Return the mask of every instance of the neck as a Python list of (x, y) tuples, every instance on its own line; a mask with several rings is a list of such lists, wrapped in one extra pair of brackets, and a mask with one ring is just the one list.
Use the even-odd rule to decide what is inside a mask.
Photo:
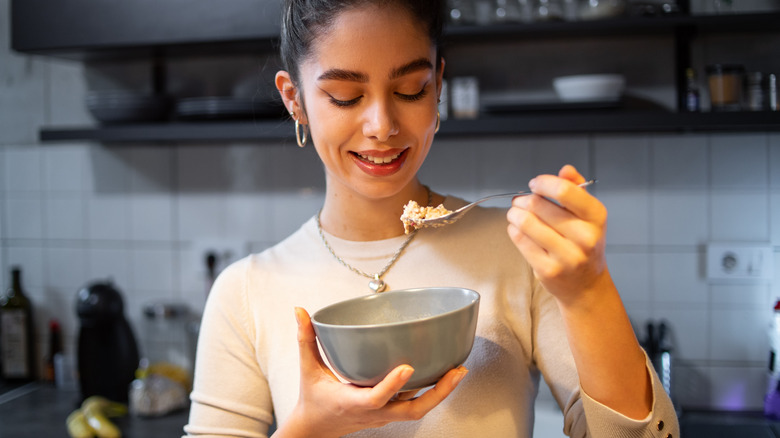
[(333, 190), (332, 184), (328, 184), (325, 202), (320, 215), (321, 227), (329, 233), (346, 240), (361, 241), (381, 240), (399, 236), (404, 234), (404, 228), (400, 219), (404, 206), (412, 199), (422, 205), (428, 205), (428, 191), (419, 181), (414, 180), (400, 191), (393, 195), (385, 197), (372, 197), (355, 191)]

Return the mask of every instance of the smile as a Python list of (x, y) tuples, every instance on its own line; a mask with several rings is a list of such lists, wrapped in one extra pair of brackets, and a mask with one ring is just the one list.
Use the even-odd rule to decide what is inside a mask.
[(377, 164), (388, 164), (392, 162), (398, 158), (402, 154), (396, 154), (391, 156), (381, 157), (376, 157), (362, 154), (358, 153), (354, 153), (362, 160), (370, 163)]

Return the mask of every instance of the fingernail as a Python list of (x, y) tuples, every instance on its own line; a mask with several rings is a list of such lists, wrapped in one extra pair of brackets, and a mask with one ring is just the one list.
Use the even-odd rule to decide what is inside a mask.
[(407, 380), (411, 377), (414, 372), (414, 369), (410, 366), (404, 366), (401, 370), (400, 372), (400, 376), (402, 379)]
[(457, 386), (463, 379), (468, 373), (468, 369), (464, 368), (465, 367), (460, 367), (459, 372), (454, 379), (454, 385)]
[(296, 322), (299, 326), (301, 323), (301, 322), (300, 318), (299, 313), (301, 309), (300, 307), (295, 307), (295, 316)]
[(537, 178), (534, 178), (530, 180), (528, 184), (531, 189), (535, 188), (536, 184), (537, 184), (536, 179)]

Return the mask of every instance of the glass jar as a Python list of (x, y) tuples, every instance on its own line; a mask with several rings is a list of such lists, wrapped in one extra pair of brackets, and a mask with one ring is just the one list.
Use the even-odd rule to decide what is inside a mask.
[(778, 103), (778, 96), (776, 80), (776, 74), (770, 74), (767, 76), (765, 90), (766, 92), (765, 101), (767, 105), (767, 109), (771, 111), (776, 111), (780, 110)]
[(742, 109), (743, 81), (745, 74), (744, 66), (739, 65), (717, 64), (705, 67), (708, 79), (711, 107), (712, 111), (737, 111)]
[(535, 9), (534, 19), (537, 21), (548, 21), (563, 20), (564, 16), (561, 0), (538, 0)]
[(764, 110), (764, 92), (763, 81), (764, 75), (760, 72), (748, 72), (745, 77), (745, 109), (752, 111), (760, 111)]
[(192, 320), (189, 309), (185, 304), (175, 303), (156, 302), (145, 305), (143, 309), (144, 318), (143, 323), (143, 347), (142, 356), (147, 359), (149, 365), (162, 363), (173, 365), (191, 373), (194, 368), (194, 355), (192, 333), (190, 326)]

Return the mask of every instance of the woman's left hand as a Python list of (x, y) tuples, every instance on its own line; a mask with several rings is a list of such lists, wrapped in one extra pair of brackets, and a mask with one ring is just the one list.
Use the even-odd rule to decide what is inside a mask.
[(560, 302), (571, 303), (577, 299), (583, 291), (597, 289), (601, 280), (608, 275), (605, 258), (605, 240), (607, 212), (603, 204), (578, 185), (586, 181), (572, 165), (565, 165), (557, 175), (540, 175), (530, 181), (529, 186), (535, 194), (515, 198), (507, 214), (509, 236), (531, 265), (537, 278)]

